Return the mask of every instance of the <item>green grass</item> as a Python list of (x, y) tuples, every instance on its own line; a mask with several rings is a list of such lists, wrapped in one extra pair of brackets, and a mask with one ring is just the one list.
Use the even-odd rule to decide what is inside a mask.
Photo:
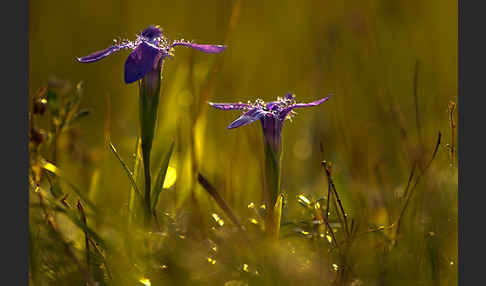
[[(62, 3), (32, 4), (30, 22), (36, 25), (31, 31), (31, 85), (29, 197), (29, 276), (31, 285), (135, 285), (208, 285), (457, 285), (457, 161), (456, 144), (457, 56), (456, 3), (396, 1), (392, 3), (379, 1), (334, 3), (305, 1), (298, 5), (290, 1), (256, 3), (245, 1), (195, 3), (176, 0), (177, 3), (121, 4), (112, 9), (91, 9), (91, 1), (77, 7), (64, 7)], [(165, 63), (151, 158), (153, 221), (145, 225), (144, 176), (139, 136), (137, 86), (122, 84), (124, 53), (91, 65), (72, 64), (75, 57), (108, 45), (114, 36), (129, 37), (149, 24), (160, 24), (172, 39), (184, 34), (186, 39), (228, 44), (228, 49), (220, 55), (210, 56), (179, 49), (174, 59)], [(241, 113), (210, 110), (206, 101), (269, 100), (293, 91), (298, 101), (309, 102), (331, 93), (335, 95), (319, 107), (300, 112), (284, 125), (281, 188), (284, 195), (279, 240), (273, 243), (266, 240), (262, 199), (265, 155), (260, 125), (253, 124), (230, 131), (225, 127)], [(96, 11), (106, 10), (101, 23), (86, 21), (82, 25), (71, 19), (96, 18)], [(48, 15), (59, 4), (66, 12), (56, 18)], [(76, 82), (47, 77), (51, 71)], [(133, 21), (117, 19), (119, 13), (133, 16)], [(60, 50), (56, 42), (61, 36), (65, 44)], [(38, 113), (44, 103), (45, 113)]]

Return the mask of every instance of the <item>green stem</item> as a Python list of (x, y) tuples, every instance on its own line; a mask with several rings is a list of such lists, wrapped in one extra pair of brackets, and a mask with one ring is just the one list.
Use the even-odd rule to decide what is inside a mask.
[(276, 207), (277, 199), (280, 194), (281, 162), (281, 145), (280, 138), (272, 142), (265, 137), (265, 147), (264, 145), (265, 153), (265, 176), (264, 197), (267, 208), (265, 218), (266, 234), (268, 238), (277, 240), (279, 235), (280, 219), (281, 210), (275, 208), (281, 208), (281, 203)]
[(149, 218), (151, 214), (151, 200), (150, 196), (151, 192), (151, 181), (150, 162), (150, 158), (151, 148), (147, 147), (142, 147), (143, 161), (144, 168), (145, 188), (145, 202), (147, 214)]
[(158, 104), (161, 85), (161, 72), (163, 61), (162, 58), (156, 68), (148, 72), (141, 81), (139, 87), (140, 92), (139, 111), (141, 131), (141, 137), (142, 157), (144, 169), (145, 187), (145, 196), (146, 214), (147, 222), (149, 222), (151, 217), (151, 182), (150, 159), (151, 150), (154, 137), (155, 125), (157, 117)]

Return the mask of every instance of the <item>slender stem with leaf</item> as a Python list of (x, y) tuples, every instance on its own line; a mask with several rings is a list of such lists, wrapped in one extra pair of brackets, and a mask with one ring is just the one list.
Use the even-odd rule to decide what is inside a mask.
[(142, 156), (144, 169), (145, 189), (145, 204), (147, 220), (150, 220), (152, 207), (151, 198), (151, 181), (150, 158), (157, 116), (159, 97), (161, 85), (161, 78), (162, 58), (156, 68), (146, 73), (146, 74), (139, 83), (139, 113), (141, 136)]
[(279, 201), (281, 176), (281, 141), (280, 137), (276, 140), (271, 140), (265, 136), (264, 143), (265, 160), (264, 165), (265, 178), (264, 195), (265, 201), (267, 208), (265, 218), (266, 233), (268, 238), (278, 239), (279, 234), (281, 211), (281, 198)]

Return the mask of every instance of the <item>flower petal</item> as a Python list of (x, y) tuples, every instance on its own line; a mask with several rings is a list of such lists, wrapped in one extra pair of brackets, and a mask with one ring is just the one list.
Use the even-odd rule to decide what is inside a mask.
[(177, 46), (184, 46), (192, 48), (203, 52), (210, 53), (219, 53), (225, 50), (227, 46), (223, 45), (217, 45), (203, 44), (199, 44), (181, 41), (176, 41), (171, 45), (172, 47)]
[(123, 47), (115, 45), (105, 49), (90, 54), (90, 55), (83, 57), (77, 58), (78, 61), (82, 63), (89, 63), (98, 61), (121, 49)]
[(142, 41), (130, 54), (127, 59), (125, 63), (125, 83), (131, 83), (137, 81), (144, 77), (147, 72), (154, 68), (155, 61), (159, 59), (161, 54), (160, 50), (156, 47), (144, 41)]
[(241, 116), (230, 124), (227, 128), (230, 129), (235, 128), (249, 124), (263, 117), (267, 112), (259, 108), (253, 108)]
[(296, 108), (307, 107), (316, 106), (326, 101), (330, 98), (331, 94), (326, 97), (309, 103), (298, 103), (287, 107), (280, 111), (279, 116), (280, 119), (283, 120), (285, 119), (292, 109)]
[(213, 107), (223, 110), (242, 110), (247, 109), (251, 107), (251, 105), (239, 102), (240, 103), (217, 103), (209, 102), (209, 106), (210, 105)]
[(162, 31), (159, 26), (153, 25), (151, 25), (141, 32), (140, 35), (150, 40), (154, 39), (158, 37), (162, 36)]
[(308, 103), (298, 103), (292, 106), (292, 108), (308, 107), (312, 106), (316, 106), (326, 101), (330, 98), (331, 95), (328, 95), (327, 97)]

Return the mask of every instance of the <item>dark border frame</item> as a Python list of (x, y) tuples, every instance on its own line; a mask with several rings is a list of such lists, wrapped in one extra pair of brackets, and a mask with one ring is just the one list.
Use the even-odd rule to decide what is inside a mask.
[[(28, 285), (28, 184), (27, 173), (29, 161), (28, 156), (28, 146), (29, 48), (29, 0), (22, 1), (9, 1), (3, 12), (2, 23), (4, 28), (2, 48), (8, 50), (2, 53), (2, 111), (0, 115), (2, 126), (2, 150), (8, 150), (2, 154), (5, 159), (3, 166), (2, 186), (8, 200), (3, 203), (0, 209), (4, 219), (2, 240), (4, 264), (2, 282), (7, 278), (15, 282), (9, 285)], [(484, 269), (480, 247), (484, 249), (486, 236), (481, 234), (483, 226), (482, 211), (484, 200), (484, 185), (481, 179), (484, 173), (481, 162), (486, 148), (486, 140), (482, 138), (484, 120), (481, 115), (485, 113), (484, 106), (479, 101), (484, 99), (483, 90), (486, 45), (483, 42), (484, 12), (479, 2), (458, 0), (458, 7), (458, 118), (458, 141), (459, 187), (458, 191), (459, 207), (459, 228), (458, 232), (459, 250), (459, 285), (476, 285), (475, 281), (481, 281)], [(466, 227), (471, 231), (465, 235)]]
[(29, 285), (28, 270), (28, 166), (29, 162), (28, 149), (28, 123), (29, 67), (29, 0), (11, 1), (2, 10), (1, 20), (2, 32), (2, 56), (1, 65), (2, 75), (1, 79), (2, 93), (1, 113), (0, 111), (2, 154), (2, 189), (4, 201), (1, 203), (0, 212), (2, 219), (2, 259), (2, 284), (11, 285)]
[(484, 223), (484, 215), (481, 210), (484, 208), (485, 196), (483, 177), (485, 172), (483, 165), (486, 148), (486, 141), (483, 136), (484, 108), (484, 87), (485, 77), (484, 73), (486, 44), (484, 42), (483, 32), (485, 25), (484, 11), (479, 2), (458, 0), (458, 7), (458, 134), (458, 160), (459, 164), (458, 189), (458, 261), (458, 269), (459, 285), (480, 285), (484, 274), (484, 248), (486, 237), (483, 233)]

